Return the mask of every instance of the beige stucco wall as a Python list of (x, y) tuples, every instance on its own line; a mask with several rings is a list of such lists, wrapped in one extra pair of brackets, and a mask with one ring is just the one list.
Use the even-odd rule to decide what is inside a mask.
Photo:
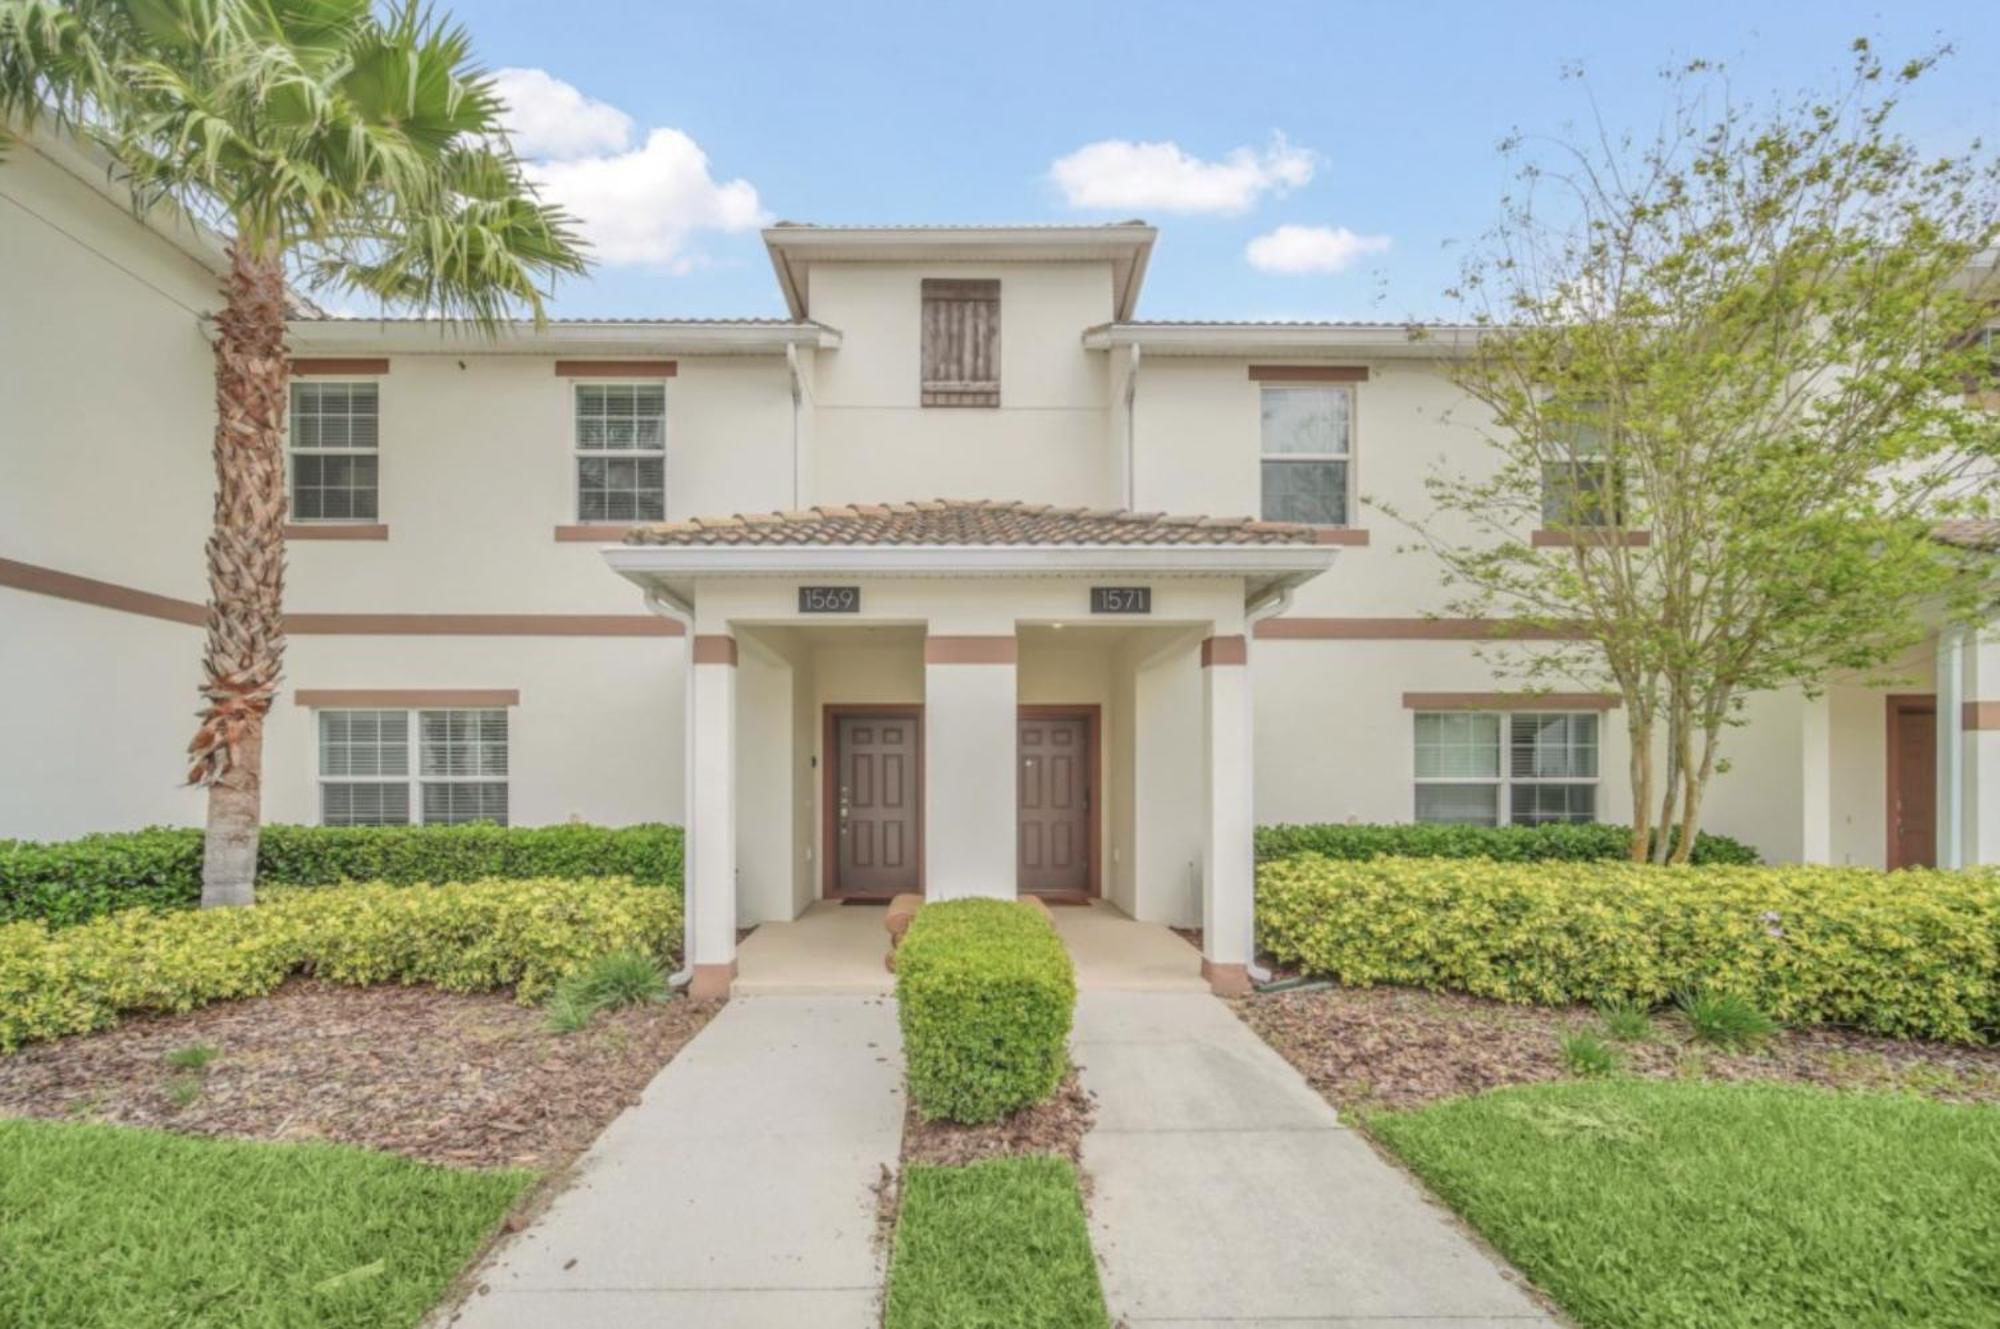
[[(863, 264), (822, 262), (810, 270), (812, 316), (842, 330), (841, 349), (820, 354), (815, 370), (814, 502), (845, 503), (939, 498), (1010, 497), (1027, 501), (1103, 505), (1117, 501), (1120, 462), (1109, 437), (1107, 357), (1082, 349), (1082, 331), (1109, 318), (1112, 304), (1110, 263)], [(1000, 408), (923, 408), (919, 403), (921, 282), (924, 277), (998, 278), (1001, 283), (1001, 404)]]
[[(792, 507), (795, 456), (807, 503), (957, 496), (1111, 505), (1124, 498), (1127, 353), (1084, 350), (1082, 332), (1112, 317), (1109, 263), (817, 263), (811, 268), (812, 315), (841, 333), (839, 349), (799, 351), (802, 405), (795, 414), (784, 356), (680, 355), (669, 393), (668, 508), (670, 517)], [(211, 361), (197, 315), (213, 301), (214, 274), (30, 148), (0, 163), (0, 558), (193, 601), (204, 599), (202, 552), (210, 506)], [(395, 354), (382, 384), (382, 542), (294, 542), (287, 604), (304, 613), (641, 614), (639, 598), (592, 546), (553, 539), (574, 516), (569, 386), (548, 356), (506, 352)], [(516, 822), (674, 820), (682, 816), (683, 641), (674, 638), (308, 636), (293, 639), (267, 757), (267, 816), (311, 820), (315, 810), (311, 717), (292, 704), (292, 688), (515, 688), (513, 806)], [(745, 761), (740, 826), (790, 828), (744, 856), (745, 911), (784, 915), (817, 894), (819, 713), (831, 701), (927, 701), (920, 632), (984, 634), (1089, 617), (1083, 581), (910, 579), (869, 585), (870, 632), (802, 635), (791, 581), (715, 583), (697, 596), (704, 632), (744, 628), (770, 647), (744, 663), (736, 702)], [(17, 759), (0, 778), (0, 835), (46, 836), (201, 817), (201, 797), (178, 785), (199, 660), (200, 629), (0, 588), (0, 744)], [(1011, 688), (1014, 700), (1081, 701), (1103, 708), (1105, 892), (1142, 915), (1188, 922), (1198, 916), (1201, 678), (1188, 645), (1203, 631), (1241, 631), (1241, 591), (1223, 583), (1158, 581), (1151, 626), (1110, 640), (1030, 630)], [(1506, 686), (1464, 641), (1265, 640), (1253, 648), (1258, 820), (1401, 820), (1412, 811), (1412, 736), (1403, 691), (1487, 691)], [(1879, 864), (1884, 851), (1884, 688), (1849, 679), (1814, 701), (1787, 694), (1751, 699), (1746, 726), (1731, 731), (1706, 823), (1781, 857)], [(1427, 360), (1381, 356), (1356, 390), (1355, 522), (1371, 535), (1295, 598), (1293, 618), (1415, 618), (1448, 604), (1433, 567), (1385, 508), (1424, 509), (1427, 476), (1480, 468), (1479, 417)], [(1258, 508), (1258, 398), (1247, 366), (1282, 357), (1149, 355), (1142, 360), (1131, 417), (1138, 508), (1243, 515)], [(992, 411), (918, 406), (919, 283), (924, 276), (997, 277), (1002, 283), (1002, 404)], [(1621, 714), (1604, 719), (1600, 813), (1629, 816)], [(1981, 736), (1967, 746), (1967, 771), (2000, 791), (2000, 741)], [(1929, 692), (1935, 654), (1925, 647), (1890, 690)]]

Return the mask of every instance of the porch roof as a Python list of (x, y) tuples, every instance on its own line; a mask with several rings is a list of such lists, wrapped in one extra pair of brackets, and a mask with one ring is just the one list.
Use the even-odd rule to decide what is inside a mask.
[(938, 500), (908, 503), (816, 507), (803, 510), (701, 518), (639, 526), (624, 537), (627, 544), (666, 546), (916, 546), (939, 547), (1044, 546), (1279, 546), (1316, 544), (1316, 532), (1311, 526), (1242, 518), (1221, 518), (985, 500)]
[(844, 506), (647, 524), (630, 530), (623, 545), (606, 547), (603, 555), (614, 570), (642, 586), (686, 602), (699, 578), (835, 575), (866, 577), (1084, 577), (1108, 575), (1242, 578), (1247, 603), (1257, 601), (1307, 581), (1332, 565), (1339, 548), (1319, 542), (1317, 528), (1299, 524), (994, 501), (937, 501)]

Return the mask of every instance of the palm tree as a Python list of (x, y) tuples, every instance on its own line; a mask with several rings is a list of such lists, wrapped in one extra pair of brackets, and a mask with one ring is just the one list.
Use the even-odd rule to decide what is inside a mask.
[(504, 106), (472, 57), (464, 29), (408, 0), (377, 10), (370, 0), (0, 0), (0, 128), (27, 129), (44, 116), (100, 145), (142, 209), (174, 204), (226, 235), (230, 267), (212, 328), (215, 363), (215, 516), (205, 555), (210, 589), (200, 718), (187, 779), (208, 789), (203, 905), (252, 903), (259, 834), (263, 725), (281, 677), (285, 494), (282, 443), (289, 388), (286, 324), (291, 282), (371, 296), (436, 317), (490, 328), (521, 308), (543, 319), (543, 287), (559, 274), (582, 272), (583, 261), (567, 217), (534, 197), (499, 125)]

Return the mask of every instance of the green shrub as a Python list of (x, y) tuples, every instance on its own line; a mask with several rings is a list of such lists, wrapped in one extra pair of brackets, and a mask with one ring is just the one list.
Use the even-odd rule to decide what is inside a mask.
[(1045, 916), (1028, 905), (991, 899), (971, 899), (926, 905), (918, 911), (896, 954), (896, 979), (899, 1014), (912, 1100), (926, 1118), (972, 1123), (991, 1121), (1050, 1096), (1068, 1067), (1066, 1047), (1075, 1001), (1075, 980), (1070, 958)]
[[(1491, 827), (1432, 824), (1315, 824), (1262, 826), (1256, 830), (1256, 857), (1263, 861), (1310, 852), (1340, 860), (1366, 860), (1384, 857), (1441, 858), (1483, 858), (1501, 862), (1560, 861), (1622, 861), (1627, 859), (1630, 829), (1616, 824), (1555, 824)], [(1754, 849), (1729, 837), (1699, 833), (1692, 858), (1695, 865), (1755, 865), (1761, 861)]]
[(1463, 992), (1514, 1003), (1661, 1002), (1682, 989), (1733, 995), (1786, 1024), (1830, 1022), (1894, 1036), (1985, 1042), (2000, 1034), (2000, 874), (1809, 867), (1660, 868), (1616, 863), (1499, 864), (1475, 860), (1380, 859), (1356, 863), (1305, 855), (1259, 865), (1259, 939), (1281, 963), (1350, 985), (1392, 984)]
[[(352, 882), (380, 882), (394, 885), (504, 879), (624, 877), (642, 885), (681, 887), (682, 829), (661, 824), (611, 828), (583, 825), (505, 828), (487, 824), (451, 826), (371, 827), (265, 826), (259, 843), (260, 886), (320, 886)], [(36, 918), (61, 927), (135, 906), (160, 911), (195, 907), (201, 894), (202, 832), (198, 829), (153, 828), (141, 831), (99, 834), (64, 842), (0, 841), (0, 923)]]
[(257, 907), (155, 914), (133, 909), (57, 930), (33, 921), (0, 925), (0, 1052), (30, 1041), (108, 1027), (126, 1012), (189, 1010), (215, 1001), (267, 993), (293, 974), (306, 973), (342, 984), (427, 984), (458, 992), (513, 987), (524, 1005), (539, 1002), (562, 979), (602, 955), (629, 950), (667, 957), (680, 942), (681, 904), (677, 893), (616, 879), (485, 881), (416, 890), (376, 883), (314, 890), (273, 889)]
[(1676, 996), (1676, 1003), (1687, 1020), (1696, 1041), (1729, 1050), (1745, 1050), (1755, 1048), (1777, 1032), (1779, 1025), (1750, 1002), (1735, 993), (1684, 991)]

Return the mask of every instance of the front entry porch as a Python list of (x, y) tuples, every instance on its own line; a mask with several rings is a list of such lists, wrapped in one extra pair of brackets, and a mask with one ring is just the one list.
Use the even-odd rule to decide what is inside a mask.
[(783, 951), (785, 930), (809, 911), (830, 938), (850, 925), (820, 920), (826, 904), (919, 891), (932, 900), (1038, 894), (1054, 902), (1102, 902), (1172, 942), (1175, 963), (1193, 956), (1165, 927), (1198, 926), (1205, 941), (1197, 972), (1219, 991), (1245, 991), (1252, 957), (1253, 842), (1249, 636), (1256, 617), (1281, 608), (1291, 588), (1325, 568), (1336, 554), (1303, 528), (991, 503), (836, 509), (645, 528), (606, 559), (689, 633), (686, 905), (692, 992), (720, 996), (739, 978), (738, 925), (770, 927), (762, 951)]
[[(735, 991), (741, 994), (847, 993), (885, 995), (893, 991), (893, 977), (884, 964), (889, 945), (884, 908), (822, 900), (812, 903), (794, 920), (759, 924), (738, 949)], [(1101, 902), (1052, 908), (1055, 925), (1075, 966), (1079, 988), (1088, 991), (1206, 991), (1199, 952), (1165, 925), (1135, 921), (1114, 906)]]

